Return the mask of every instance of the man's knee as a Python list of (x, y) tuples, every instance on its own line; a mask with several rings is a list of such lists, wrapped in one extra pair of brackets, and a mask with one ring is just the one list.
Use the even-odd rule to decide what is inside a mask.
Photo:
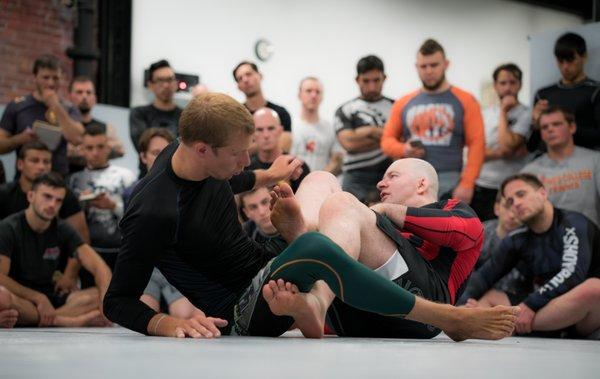
[(357, 213), (363, 210), (362, 208), (367, 209), (355, 196), (347, 192), (338, 192), (330, 195), (324, 202), (320, 211), (320, 219), (323, 217), (334, 217), (340, 214)]
[(583, 304), (589, 304), (594, 303), (600, 301), (600, 279), (596, 278), (591, 278), (586, 280), (578, 286), (572, 290), (574, 292), (573, 295), (576, 299), (578, 301)]

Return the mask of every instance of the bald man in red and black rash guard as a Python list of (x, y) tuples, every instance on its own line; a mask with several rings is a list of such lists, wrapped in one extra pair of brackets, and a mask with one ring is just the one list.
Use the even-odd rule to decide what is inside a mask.
[[(419, 159), (403, 159), (395, 162), (388, 168), (383, 179), (378, 184), (382, 202), (370, 208), (376, 212), (376, 226), (395, 243), (397, 251), (388, 262), (376, 271), (414, 294), (439, 303), (454, 304), (462, 292), (479, 256), (483, 242), (483, 226), (473, 210), (465, 203), (455, 199), (437, 201), (437, 175), (431, 164)], [(328, 311), (328, 321), (338, 335), (367, 337), (418, 338), (432, 338), (441, 331), (431, 326), (408, 320), (392, 318), (362, 311), (351, 307), (336, 299)], [(366, 231), (373, 239), (382, 237), (376, 230)], [(374, 242), (365, 241), (362, 228), (361, 235), (363, 247)], [(390, 247), (381, 247), (384, 251)]]

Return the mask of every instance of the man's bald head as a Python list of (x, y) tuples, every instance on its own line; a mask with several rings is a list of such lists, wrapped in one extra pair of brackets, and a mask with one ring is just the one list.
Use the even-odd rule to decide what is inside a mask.
[(257, 110), (253, 115), (255, 130), (254, 137), (259, 151), (272, 151), (279, 148), (279, 140), (283, 130), (279, 116), (274, 110), (265, 107)]
[(380, 191), (382, 201), (387, 202), (402, 204), (409, 206), (420, 206), (437, 201), (437, 194), (439, 186), (437, 173), (431, 164), (423, 160), (415, 158), (406, 158), (397, 160), (390, 165), (386, 171), (383, 179), (378, 183), (377, 187)]

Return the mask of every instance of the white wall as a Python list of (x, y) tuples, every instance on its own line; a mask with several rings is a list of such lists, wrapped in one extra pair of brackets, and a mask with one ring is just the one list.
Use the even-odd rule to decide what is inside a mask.
[[(263, 88), (268, 98), (285, 106), (294, 114), (298, 112), (297, 83), (305, 75), (317, 75), (325, 84), (325, 97), (321, 115), (331, 118), (336, 107), (342, 102), (358, 94), (354, 81), (356, 61), (362, 56), (371, 53), (377, 54), (385, 61), (388, 78), (384, 93), (395, 98), (420, 85), (414, 69), (414, 57), (420, 43), (428, 37), (435, 37), (445, 46), (451, 65), (448, 74), (450, 81), (480, 97), (482, 84), (489, 81), (493, 67), (511, 60), (523, 68), (525, 83), (529, 83), (530, 73), (528, 35), (580, 25), (582, 20), (575, 16), (535, 6), (500, 0), (403, 0), (252, 0), (190, 1), (182, 0), (135, 0), (133, 4), (132, 48), (132, 106), (149, 102), (151, 97), (142, 87), (143, 70), (152, 62), (164, 57), (170, 60), (176, 71), (201, 74), (201, 79), (211, 90), (228, 93), (240, 100), (244, 98), (237, 89), (231, 75), (232, 68), (243, 59), (254, 59), (254, 42), (265, 37), (275, 45), (276, 52), (269, 62), (259, 65), (264, 75)], [(531, 89), (525, 84), (521, 97), (523, 102), (529, 103)]]

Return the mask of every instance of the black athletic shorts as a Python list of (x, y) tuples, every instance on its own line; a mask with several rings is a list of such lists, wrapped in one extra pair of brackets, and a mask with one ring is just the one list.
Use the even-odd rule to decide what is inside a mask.
[[(340, 336), (358, 337), (395, 338), (433, 338), (441, 331), (433, 326), (409, 320), (386, 316), (359, 310), (344, 303), (336, 297), (328, 311), (327, 318), (328, 325)], [(398, 235), (395, 225), (385, 216), (377, 214), (377, 227), (396, 243), (398, 252), (404, 260), (408, 268), (408, 272), (393, 280), (398, 285), (418, 296), (440, 303), (450, 303), (450, 297), (446, 286), (433, 268), (407, 240)]]

